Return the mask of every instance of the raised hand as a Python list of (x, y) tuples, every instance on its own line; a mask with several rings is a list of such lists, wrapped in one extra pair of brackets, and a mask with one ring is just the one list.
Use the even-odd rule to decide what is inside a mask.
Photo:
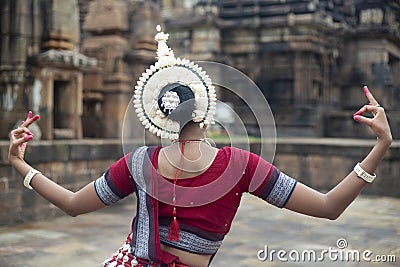
[(10, 136), (10, 145), (9, 150), (8, 159), (11, 163), (11, 161), (16, 159), (23, 160), (24, 158), (25, 151), (27, 142), (28, 142), (33, 139), (33, 134), (28, 128), (31, 124), (40, 118), (38, 115), (33, 116), (32, 112), (30, 111), (29, 110), (26, 120), (22, 122), (22, 123), (18, 128), (11, 131)]
[[(364, 86), (364, 93), (370, 104), (364, 106), (358, 111), (353, 115), (354, 120), (358, 122), (362, 123), (370, 127), (370, 128), (379, 140), (390, 143), (392, 142), (392, 137), (390, 127), (387, 120), (384, 108), (380, 106), (376, 99), (374, 98), (372, 94), (369, 90), (367, 86)], [(367, 112), (373, 113), (373, 118), (368, 118), (362, 115)]]

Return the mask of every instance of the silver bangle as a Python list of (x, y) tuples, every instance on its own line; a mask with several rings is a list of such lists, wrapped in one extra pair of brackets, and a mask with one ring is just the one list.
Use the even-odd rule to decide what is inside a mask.
[(33, 177), (37, 174), (41, 174), (41, 172), (35, 169), (31, 169), (27, 174), (24, 179), (24, 186), (29, 189), (31, 190), (33, 189), (30, 185), (30, 183)]
[(375, 173), (372, 175), (365, 171), (360, 165), (360, 163), (357, 163), (353, 169), (355, 173), (356, 173), (358, 177), (369, 183), (372, 183), (376, 177), (376, 175)]

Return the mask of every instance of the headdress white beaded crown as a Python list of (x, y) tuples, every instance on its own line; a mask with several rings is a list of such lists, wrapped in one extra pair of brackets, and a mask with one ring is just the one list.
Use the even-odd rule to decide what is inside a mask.
[(201, 128), (214, 123), (213, 117), (216, 107), (216, 91), (208, 75), (196, 64), (186, 59), (175, 58), (173, 51), (168, 47), (167, 42), (169, 35), (162, 32), (158, 24), (155, 39), (158, 43), (157, 56), (158, 61), (144, 72), (139, 79), (135, 87), (134, 102), (135, 110), (140, 120), (146, 129), (160, 137), (174, 140), (179, 138), (179, 133), (180, 127), (179, 122), (173, 120), (166, 116), (164, 112), (168, 109), (168, 114), (180, 104), (179, 98), (175, 92), (170, 91), (163, 96), (162, 100), (163, 112), (158, 105), (158, 100), (160, 92), (166, 85), (176, 83), (189, 87), (192, 91), (195, 97), (194, 102), (194, 110), (192, 114), (192, 120), (199, 123)]

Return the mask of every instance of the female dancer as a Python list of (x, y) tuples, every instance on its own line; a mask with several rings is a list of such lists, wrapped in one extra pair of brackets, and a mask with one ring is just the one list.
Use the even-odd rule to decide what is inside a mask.
[[(123, 246), (110, 258), (104, 261), (103, 266), (208, 266), (230, 228), (231, 223), (239, 205), (242, 193), (248, 192), (263, 199), (273, 205), (307, 215), (334, 220), (342, 213), (368, 183), (372, 182), (375, 177), (374, 173), (392, 142), (391, 131), (384, 111), (365, 85), (364, 93), (369, 103), (354, 114), (354, 120), (368, 126), (377, 137), (377, 142), (369, 153), (340, 183), (327, 193), (320, 193), (288, 176), (269, 163), (254, 154), (232, 147), (217, 149), (209, 145), (205, 140), (207, 125), (213, 122), (212, 114), (215, 109), (215, 92), (208, 78), (200, 68), (185, 60), (175, 59), (172, 52), (166, 45), (167, 36), (161, 32), (155, 36), (159, 43), (157, 63), (146, 71), (139, 80), (136, 88), (134, 102), (137, 114), (143, 125), (152, 132), (163, 138), (174, 140), (169, 146), (140, 147), (114, 163), (100, 178), (74, 193), (56, 184), (24, 161), (25, 146), (34, 137), (27, 127), (40, 118), (30, 112), (21, 126), (12, 131), (8, 158), (10, 163), (24, 179), (24, 184), (70, 215), (75, 216), (100, 209), (117, 201), (132, 193), (137, 195), (137, 212), (132, 224), (132, 230)], [(365, 117), (364, 113), (373, 113), (373, 118)], [(251, 189), (253, 182), (258, 187)]]

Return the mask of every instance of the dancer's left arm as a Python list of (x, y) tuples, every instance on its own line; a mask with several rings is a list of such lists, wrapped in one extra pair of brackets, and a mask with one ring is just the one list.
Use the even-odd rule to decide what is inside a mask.
[[(75, 193), (61, 186), (49, 179), (44, 174), (36, 174), (31, 181), (30, 185), (34, 190), (47, 200), (71, 216), (75, 216), (100, 209), (106, 206), (99, 198), (96, 193), (93, 181)], [(24, 159), (25, 150), (28, 142), (32, 140), (33, 135), (28, 128), (32, 123), (39, 119), (38, 115), (33, 116), (31, 111), (29, 112), (27, 117), (20, 127), (11, 131), (10, 136), (10, 144), (8, 158), (10, 165), (24, 178), (32, 168)]]
[[(291, 196), (285, 206), (287, 209), (307, 215), (332, 219), (338, 218), (342, 213), (357, 196), (368, 183), (362, 179), (358, 177), (356, 173), (352, 171), (335, 187), (325, 194), (319, 192), (299, 182), (297, 184)], [(367, 156), (360, 162), (360, 166), (367, 172), (371, 174), (375, 173), (378, 166), (388, 149), (392, 141), (392, 137), (390, 129), (384, 109), (380, 107), (378, 103), (370, 92), (367, 87), (364, 87), (364, 92), (370, 104), (362, 107), (359, 111), (354, 114), (354, 120), (368, 126), (377, 137), (377, 142)], [(361, 115), (367, 112), (371, 112), (374, 116), (372, 119)]]

